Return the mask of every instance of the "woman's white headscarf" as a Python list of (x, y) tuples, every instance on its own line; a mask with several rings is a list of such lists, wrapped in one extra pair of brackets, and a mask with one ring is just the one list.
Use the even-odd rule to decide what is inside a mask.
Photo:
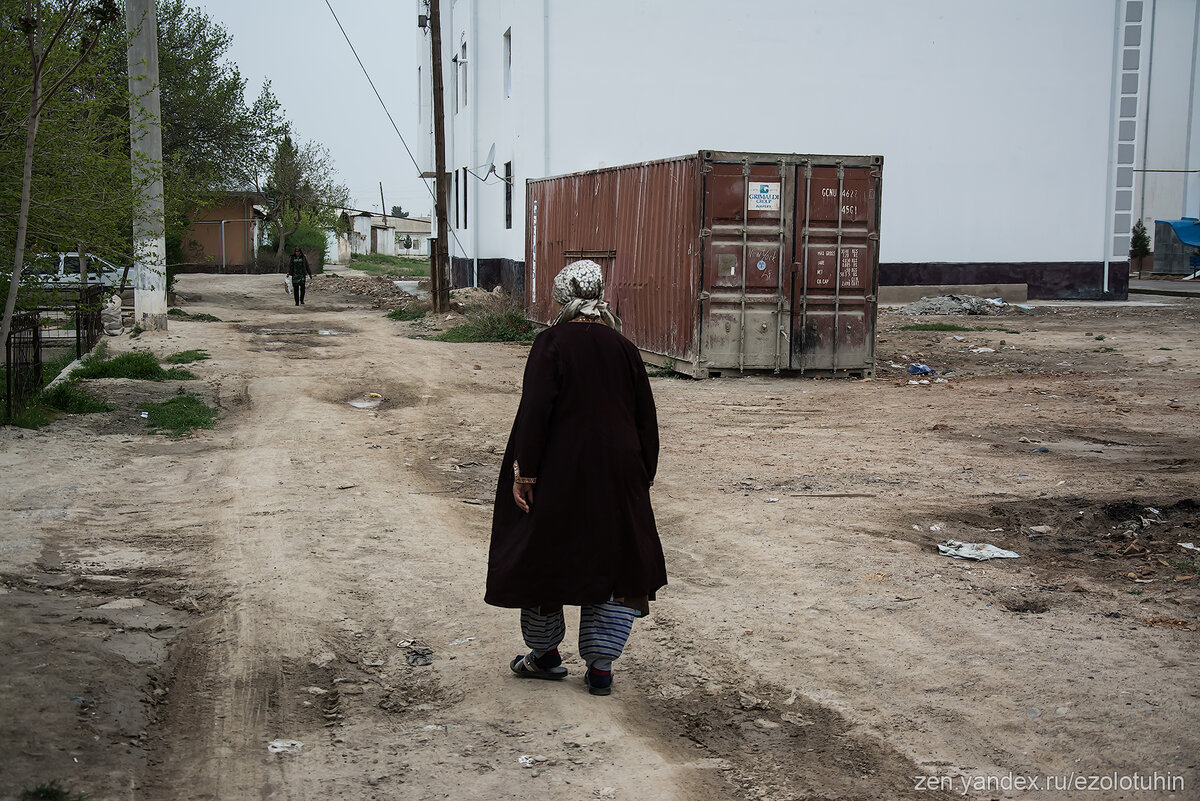
[(618, 331), (621, 331), (621, 321), (612, 312), (609, 306), (603, 299), (604, 285), (602, 270), (598, 264), (590, 260), (579, 260), (568, 265), (554, 278), (552, 296), (555, 301), (562, 305), (562, 310), (556, 319), (555, 324), (566, 322), (578, 317), (596, 318)]

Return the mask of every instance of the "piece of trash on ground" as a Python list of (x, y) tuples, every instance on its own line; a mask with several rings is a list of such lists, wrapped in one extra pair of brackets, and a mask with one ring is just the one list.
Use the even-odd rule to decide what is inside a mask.
[(407, 649), (406, 658), (407, 664), (414, 667), (431, 665), (434, 660), (433, 650), (429, 648), (412, 646)]
[(475, 640), (475, 637), (468, 637), (464, 638), (458, 639), (447, 644), (450, 646), (455, 646), (467, 643)]
[(283, 753), (286, 754), (295, 754), (300, 752), (304, 744), (300, 741), (285, 739), (269, 741), (268, 746), (268, 752), (275, 754)]
[(948, 540), (944, 543), (939, 543), (937, 547), (940, 553), (955, 558), (982, 561), (998, 558), (1019, 558), (1019, 553), (1002, 549), (990, 544), (980, 543), (966, 543), (955, 540)]
[(937, 371), (926, 364), (917, 362), (915, 362), (908, 365), (907, 373), (911, 375), (936, 375)]
[(982, 347), (982, 346), (969, 349), (974, 353), (991, 353), (995, 352), (995, 349), (988, 347)]
[(1181, 542), (1177, 544), (1183, 548), (1187, 550), (1196, 551), (1200, 551), (1200, 547), (1197, 547), (1194, 543), (1188, 542)]

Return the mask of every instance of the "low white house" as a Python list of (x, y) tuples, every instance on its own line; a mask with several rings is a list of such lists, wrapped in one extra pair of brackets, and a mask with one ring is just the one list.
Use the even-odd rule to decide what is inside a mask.
[(348, 264), (353, 255), (378, 254), (390, 256), (428, 256), (428, 242), (430, 235), (430, 218), (399, 217), (349, 209), (343, 211), (343, 218), (349, 225), (349, 232), (342, 237), (330, 232), (327, 236), (327, 250), (331, 257), (336, 254), (336, 264)]

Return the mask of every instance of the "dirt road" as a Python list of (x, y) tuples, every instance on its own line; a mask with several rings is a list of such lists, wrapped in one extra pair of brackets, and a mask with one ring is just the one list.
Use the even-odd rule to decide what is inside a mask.
[[(494, 479), (519, 393), (524, 346), (424, 342), (359, 298), (317, 291), (298, 309), (270, 277), (184, 276), (180, 287), (220, 323), (172, 321), (170, 333), (113, 340), (112, 349), (207, 350), (193, 383), (93, 382), (118, 411), (65, 419), (37, 432), (0, 429), (4, 481), (0, 662), (0, 799), (51, 779), (100, 799), (731, 799), (995, 798), (1200, 798), (1197, 558), (1177, 542), (1199, 542), (1197, 302), (1039, 309), (1000, 318), (943, 318), (980, 332), (903, 331), (904, 315), (883, 314), (876, 381), (653, 378), (665, 446), (654, 498), (671, 581), (618, 664), (613, 696), (589, 697), (574, 657), (562, 685), (519, 680), (505, 666), (521, 649), (516, 613), (481, 603)], [(147, 434), (132, 405), (148, 394), (165, 397), (185, 385), (221, 409), (217, 428), (180, 441)], [(978, 564), (938, 556), (934, 545), (947, 539), (992, 543), (1022, 556)], [(1160, 775), (1175, 790), (1064, 790), (1067, 776), (1122, 780)], [(896, 365), (919, 360), (949, 374), (946, 383), (914, 384)], [(1014, 778), (1038, 781), (1034, 789), (1011, 790)]]

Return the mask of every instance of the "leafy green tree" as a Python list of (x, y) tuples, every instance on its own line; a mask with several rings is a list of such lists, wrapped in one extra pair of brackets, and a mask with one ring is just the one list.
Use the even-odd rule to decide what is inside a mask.
[(339, 224), (339, 209), (347, 204), (349, 190), (336, 182), (332, 159), (327, 149), (312, 142), (297, 145), (290, 134), (285, 134), (277, 145), (262, 184), (262, 191), (266, 198), (266, 220), (274, 229), (273, 238), (276, 242), (276, 262), (281, 267), (284, 263), (287, 241), (300, 227), (305, 219), (323, 228), (333, 229)]
[(1142, 258), (1151, 254), (1151, 242), (1146, 228), (1140, 218), (1134, 225), (1132, 231), (1130, 253), (1131, 258), (1136, 259)]
[(6, 301), (0, 331), (0, 344), (7, 340), (27, 253), (36, 254), (82, 247), (112, 253), (127, 250), (132, 193), (128, 147), (128, 122), (123, 112), (126, 93), (115, 93), (96, 55), (102, 41), (120, 26), (121, 10), (114, 0), (0, 0), (0, 220), (0, 264), (12, 266), (3, 277)]
[(409, 217), (409, 212), (403, 210), (401, 206), (397, 205), (392, 205), (390, 215), (394, 217), (401, 218), (405, 218)]

